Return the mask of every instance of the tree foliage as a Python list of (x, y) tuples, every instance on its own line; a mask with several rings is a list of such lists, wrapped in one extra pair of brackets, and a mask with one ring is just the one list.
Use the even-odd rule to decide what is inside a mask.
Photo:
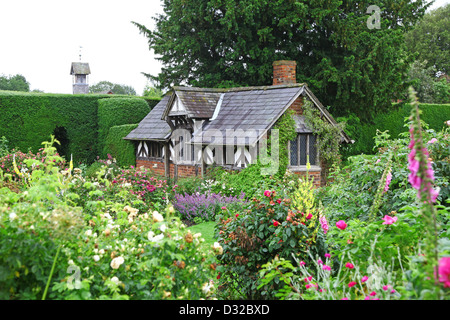
[(130, 86), (119, 84), (114, 83), (107, 81), (101, 81), (89, 87), (89, 92), (92, 93), (103, 93), (107, 92), (111, 90), (114, 94), (127, 95), (136, 95), (136, 93), (135, 89)]
[(165, 88), (175, 85), (187, 85), (207, 87), (220, 87), (258, 85), (270, 85), (272, 81), (272, 62), (276, 60), (297, 60), (297, 81), (307, 83), (323, 104), (330, 106), (334, 115), (345, 115), (352, 112), (366, 118), (391, 106), (391, 100), (406, 93), (405, 80), (407, 68), (411, 60), (405, 49), (404, 35), (423, 15), (428, 6), (425, 1), (410, 1), (390, 0), (378, 1), (377, 5), (380, 10), (380, 29), (372, 26), (373, 14), (367, 13), (368, 8), (374, 1), (334, 0), (295, 0), (289, 1), (249, 0), (238, 1), (234, 0), (164, 0), (163, 5), (164, 13), (155, 17), (156, 27), (153, 32), (140, 23), (134, 23), (148, 39), (149, 48), (157, 54), (163, 66), (160, 74), (150, 77)]
[(421, 103), (447, 104), (450, 103), (450, 81), (448, 75), (443, 75), (439, 77), (436, 76), (436, 68), (432, 66), (426, 68), (427, 61), (419, 62), (421, 61), (415, 61), (412, 65), (408, 73), (408, 75), (412, 85), (417, 92), (417, 97)]
[(30, 90), (30, 84), (29, 84), (24, 76), (20, 74), (4, 76), (0, 76), (0, 90), (17, 91), (29, 92)]
[(416, 25), (414, 29), (408, 32), (405, 37), (407, 48), (412, 52), (417, 55), (417, 59), (421, 61), (427, 61), (426, 68), (434, 67), (437, 72), (442, 72), (448, 74), (450, 70), (450, 4), (445, 5), (447, 6), (440, 7), (430, 12), (425, 14), (423, 19)]

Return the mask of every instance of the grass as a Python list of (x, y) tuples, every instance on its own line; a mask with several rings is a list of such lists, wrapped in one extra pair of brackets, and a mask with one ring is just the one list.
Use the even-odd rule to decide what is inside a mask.
[(193, 225), (188, 228), (193, 234), (197, 233), (201, 233), (201, 236), (205, 241), (201, 244), (209, 248), (210, 247), (218, 240), (214, 237), (214, 233), (215, 223), (214, 221), (207, 221), (209, 222), (204, 222), (199, 224)]

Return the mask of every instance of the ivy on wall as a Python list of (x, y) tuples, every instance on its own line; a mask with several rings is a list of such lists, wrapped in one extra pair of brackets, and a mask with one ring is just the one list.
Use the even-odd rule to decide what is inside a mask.
[(344, 123), (339, 123), (334, 125), (323, 119), (321, 112), (313, 106), (311, 101), (306, 100), (303, 106), (303, 113), (306, 122), (310, 127), (314, 134), (318, 135), (317, 144), (321, 160), (323, 163), (322, 169), (325, 170), (325, 176), (328, 170), (333, 166), (339, 164), (341, 160), (340, 151), (341, 132), (344, 128)]
[(295, 121), (293, 117), (294, 111), (288, 109), (280, 118), (272, 128), (278, 130), (279, 138), (279, 169), (275, 177), (281, 178), (285, 173), (290, 163), (289, 158), (288, 142), (295, 139), (297, 135)]

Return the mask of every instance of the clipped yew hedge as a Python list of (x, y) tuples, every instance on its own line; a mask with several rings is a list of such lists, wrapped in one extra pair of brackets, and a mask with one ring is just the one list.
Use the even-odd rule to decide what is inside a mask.
[(102, 96), (98, 95), (80, 95), (58, 94), (0, 92), (0, 137), (5, 136), (11, 146), (26, 152), (30, 148), (33, 153), (37, 152), (42, 146), (42, 141), (48, 141), (51, 135), (58, 131), (63, 131), (67, 141), (66, 158), (72, 154), (77, 161), (93, 161), (97, 153), (97, 105)]
[[(98, 137), (100, 145), (100, 150), (103, 151), (110, 128), (114, 126), (118, 126), (128, 124), (138, 124), (151, 110), (148, 103), (143, 99), (137, 98), (118, 97), (120, 98), (114, 98), (99, 100), (98, 115), (98, 123), (99, 127), (98, 132)], [(107, 155), (103, 152), (100, 157), (104, 157)]]
[[(137, 123), (160, 101), (156, 99), (146, 99), (141, 97), (88, 94), (83, 95), (63, 94), (35, 93), (4, 91), (0, 91), (0, 139), (3, 135), (8, 141), (9, 148), (15, 148), (27, 153), (28, 149), (35, 153), (42, 147), (42, 141), (48, 141), (52, 133), (63, 142), (62, 155), (68, 159), (72, 155), (76, 163), (82, 162), (90, 164), (103, 152), (104, 140), (99, 140), (99, 127), (112, 126), (119, 124)], [(111, 104), (103, 109), (101, 115), (102, 121), (99, 125), (99, 102), (112, 100)], [(113, 105), (118, 103), (123, 109), (119, 112)], [(128, 104), (118, 98), (130, 100)], [(128, 118), (122, 116), (127, 113), (132, 114)], [(113, 120), (116, 115), (120, 121)]]
[(135, 146), (133, 142), (128, 140), (122, 139), (127, 136), (130, 132), (138, 126), (138, 124), (124, 124), (126, 125), (115, 126), (111, 127), (105, 141), (105, 145), (103, 151), (104, 154), (111, 154), (112, 157), (116, 159), (118, 166), (125, 167), (137, 164), (136, 163), (135, 150)]
[[(410, 104), (403, 103), (403, 104), (394, 105), (394, 109), (388, 113), (381, 113), (376, 116), (372, 124), (360, 124), (354, 125), (351, 129), (352, 132), (348, 132), (351, 138), (355, 140), (354, 144), (347, 149), (347, 156), (363, 154), (373, 154), (377, 151), (374, 148), (374, 137), (376, 134), (376, 130), (384, 131), (389, 130), (389, 133), (392, 138), (398, 138), (399, 134), (405, 131), (405, 118), (409, 117), (411, 110)], [(450, 120), (450, 104), (425, 104), (421, 103), (420, 108), (422, 112), (421, 116), (421, 120), (428, 124), (429, 128), (439, 132), (441, 130), (446, 126), (445, 121)]]

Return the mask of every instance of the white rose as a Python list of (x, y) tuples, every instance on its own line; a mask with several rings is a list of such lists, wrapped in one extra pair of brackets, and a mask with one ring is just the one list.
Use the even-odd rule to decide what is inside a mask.
[(152, 241), (151, 240), (153, 239), (154, 235), (155, 235), (153, 231), (149, 231), (148, 234), (148, 240)]
[(100, 259), (99, 255), (94, 255), (93, 257), (94, 261), (98, 262)]
[(159, 229), (163, 232), (165, 232), (167, 230), (167, 226), (164, 224), (162, 224)]
[(120, 265), (124, 263), (124, 258), (122, 257), (117, 257), (115, 258), (111, 261), (110, 265), (113, 269), (117, 269), (121, 266)]
[(164, 238), (164, 234), (160, 234), (154, 237), (153, 238), (151, 241), (155, 242), (159, 242), (160, 241)]
[(119, 281), (118, 277), (115, 276), (111, 278), (111, 281), (117, 284), (117, 286), (120, 282), (120, 279)]
[(218, 254), (222, 254), (223, 253), (223, 249), (221, 245), (217, 242), (215, 242), (213, 246), (214, 250), (218, 252)]
[(91, 231), (90, 229), (86, 231), (85, 234), (87, 236), (91, 236), (92, 234), (92, 229)]
[(11, 221), (12, 221), (17, 218), (17, 214), (15, 212), (11, 212), (9, 215), (10, 222)]
[(154, 222), (162, 222), (164, 219), (162, 215), (156, 211), (153, 211), (152, 216)]

